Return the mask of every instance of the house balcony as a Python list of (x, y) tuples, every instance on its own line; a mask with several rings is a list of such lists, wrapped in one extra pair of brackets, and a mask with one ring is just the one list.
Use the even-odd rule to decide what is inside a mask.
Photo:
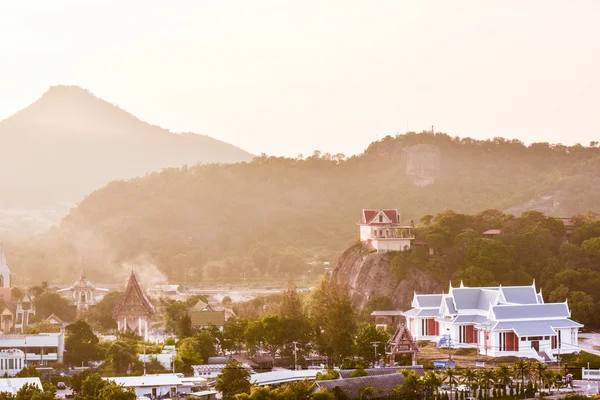
[(58, 357), (57, 353), (49, 353), (41, 355), (42, 354), (31, 353), (27, 353), (25, 358), (29, 364), (29, 362), (42, 361), (58, 361)]
[(372, 240), (381, 240), (402, 239), (413, 240), (415, 239), (415, 235), (411, 234), (411, 233), (397, 234), (385, 234), (385, 233), (380, 235), (378, 234), (372, 235), (367, 239)]

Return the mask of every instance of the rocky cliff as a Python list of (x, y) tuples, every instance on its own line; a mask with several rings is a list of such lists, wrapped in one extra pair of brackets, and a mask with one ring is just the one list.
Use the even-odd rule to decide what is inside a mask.
[(409, 309), (414, 292), (421, 293), (430, 293), (439, 292), (443, 289), (442, 285), (419, 270), (413, 270), (407, 274), (408, 278), (400, 281), (394, 278), (390, 271), (390, 264), (394, 253), (379, 253), (371, 252), (361, 244), (356, 244), (344, 252), (337, 262), (331, 278), (332, 284), (347, 285), (354, 303), (362, 310), (372, 295), (388, 296), (396, 308), (404, 310)]

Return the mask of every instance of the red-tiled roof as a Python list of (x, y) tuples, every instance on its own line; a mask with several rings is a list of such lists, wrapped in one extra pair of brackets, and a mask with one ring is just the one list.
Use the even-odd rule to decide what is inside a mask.
[(375, 219), (377, 215), (382, 211), (392, 223), (397, 224), (399, 223), (398, 213), (396, 209), (362, 209), (363, 215), (361, 221), (364, 224), (368, 224)]
[(566, 226), (574, 226), (575, 224), (571, 219), (567, 218), (563, 218), (562, 221), (565, 227)]

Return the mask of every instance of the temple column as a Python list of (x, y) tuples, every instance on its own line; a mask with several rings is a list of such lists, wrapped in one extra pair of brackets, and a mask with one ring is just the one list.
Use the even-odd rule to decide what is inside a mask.
[(148, 321), (146, 318), (144, 321), (145, 331), (145, 335), (144, 335), (146, 342), (148, 339)]
[(126, 316), (124, 316), (123, 323), (123, 331), (127, 331), (127, 327)]
[(117, 321), (118, 325), (118, 331), (121, 331), (121, 321), (119, 320)]
[(138, 317), (138, 334), (141, 338), (142, 334), (142, 322), (141, 317)]

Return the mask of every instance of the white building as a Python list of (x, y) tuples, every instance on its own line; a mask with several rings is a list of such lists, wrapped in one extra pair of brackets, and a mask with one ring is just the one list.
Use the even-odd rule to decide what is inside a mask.
[(402, 251), (411, 247), (411, 243), (415, 238), (412, 232), (413, 225), (402, 225), (400, 219), (400, 215), (397, 209), (363, 209), (361, 219), (359, 223), (360, 229), (360, 239), (364, 244), (378, 252), (397, 251)]
[(77, 308), (77, 312), (80, 313), (97, 304), (109, 291), (109, 289), (99, 288), (97, 287), (85, 277), (82, 267), (80, 278), (79, 280), (75, 281), (71, 287), (58, 290), (57, 293), (64, 297), (69, 298)]
[(28, 378), (4, 378), (0, 379), (0, 392), (6, 392), (15, 395), (24, 385), (28, 384), (37, 386), (40, 390), (44, 391), (39, 377), (34, 378), (30, 377)]
[(544, 303), (541, 291), (536, 293), (535, 282), (530, 286), (466, 287), (461, 283), (460, 287), (454, 289), (451, 284), (448, 294), (413, 295), (412, 309), (403, 313), (406, 318), (408, 327), (415, 340), (430, 340), (451, 348), (462, 347), (477, 348), (482, 355), (497, 356), (514, 356), (531, 358), (543, 361), (555, 361), (560, 353), (574, 353), (579, 351), (578, 340), (578, 332), (582, 325), (569, 319), (571, 314), (567, 303)]
[(18, 349), (24, 353), (23, 362), (23, 366), (40, 365), (45, 365), (53, 363), (62, 363), (64, 359), (64, 333), (41, 333), (36, 335), (12, 334), (0, 335), (0, 350), (11, 350)]
[(14, 376), (24, 367), (25, 363), (25, 354), (22, 350), (16, 349), (8, 349), (6, 350), (0, 350), (0, 375)]
[(137, 396), (151, 396), (157, 398), (164, 396), (177, 397), (177, 393), (191, 393), (191, 385), (183, 383), (179, 374), (152, 374), (150, 375), (119, 377), (109, 377), (103, 379), (115, 382), (117, 384), (127, 388), (133, 388)]

